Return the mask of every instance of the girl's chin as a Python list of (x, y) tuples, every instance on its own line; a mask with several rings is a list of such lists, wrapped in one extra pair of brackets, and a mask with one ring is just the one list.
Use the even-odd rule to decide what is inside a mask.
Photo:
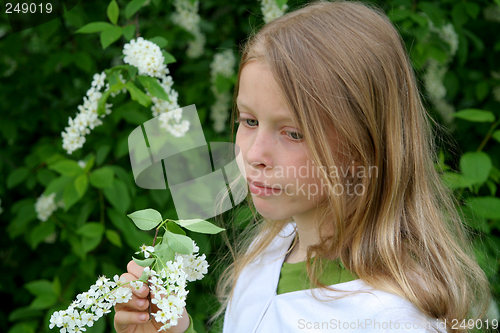
[(275, 203), (267, 202), (262, 202), (263, 200), (259, 198), (254, 197), (253, 200), (254, 206), (261, 216), (269, 220), (280, 220), (292, 217), (281, 209), (284, 207), (281, 207)]

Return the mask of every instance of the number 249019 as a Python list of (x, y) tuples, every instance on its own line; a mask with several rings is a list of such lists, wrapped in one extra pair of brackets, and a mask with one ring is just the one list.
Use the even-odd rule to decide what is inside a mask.
[(5, 13), (10, 14), (21, 14), (21, 13), (25, 14), (29, 13), (33, 14), (38, 13), (51, 13), (53, 8), (51, 3), (47, 3), (43, 4), (43, 3), (38, 4), (34, 3), (6, 3), (6, 9)]

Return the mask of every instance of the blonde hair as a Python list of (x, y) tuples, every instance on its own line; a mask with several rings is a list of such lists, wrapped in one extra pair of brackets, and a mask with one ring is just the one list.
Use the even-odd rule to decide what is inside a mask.
[[(387, 17), (380, 11), (358, 2), (315, 2), (275, 20), (265, 26), (245, 44), (239, 71), (252, 60), (267, 64), (304, 135), (314, 164), (321, 167), (322, 175), (330, 190), (325, 211), (318, 224), (321, 242), (308, 248), (308, 259), (314, 256), (313, 264), (308, 264), (308, 274), (315, 287), (328, 288), (318, 280), (320, 266), (316, 259), (338, 257), (345, 266), (373, 287), (399, 295), (410, 301), (420, 310), (431, 317), (459, 321), (466, 318), (482, 318), (489, 302), (489, 285), (484, 273), (472, 257), (471, 248), (451, 194), (444, 186), (434, 166), (435, 150), (429, 117), (422, 103), (412, 68), (400, 36)], [(263, 223), (251, 224), (233, 258), (233, 262), (223, 274), (219, 283), (218, 292), (225, 308), (242, 269), (264, 251), (288, 220), (270, 221), (264, 219)], [(356, 170), (376, 167), (377, 175), (371, 178), (353, 171), (347, 179), (324, 171), (347, 166), (345, 161), (355, 161)], [(364, 190), (361, 195), (333, 194), (336, 185), (346, 186), (348, 180), (360, 185)], [(326, 236), (321, 230), (335, 230)], [(255, 239), (252, 248), (247, 246)]]

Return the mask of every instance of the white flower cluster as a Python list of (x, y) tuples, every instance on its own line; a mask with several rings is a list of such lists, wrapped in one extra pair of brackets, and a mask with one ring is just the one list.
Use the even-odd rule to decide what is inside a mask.
[[(103, 72), (100, 74), (95, 74), (90, 88), (83, 99), (83, 104), (78, 106), (79, 113), (74, 119), (69, 118), (68, 126), (62, 134), (63, 140), (63, 147), (69, 155), (74, 151), (82, 147), (85, 142), (85, 135), (89, 134), (93, 128), (102, 124), (102, 122), (97, 114), (98, 102), (102, 95), (100, 91), (104, 86), (104, 81), (107, 75)], [(105, 106), (105, 113), (110, 115), (112, 105), (107, 103)], [(109, 86), (105, 89), (108, 90)]]
[(211, 112), (210, 116), (214, 123), (213, 124), (214, 130), (219, 133), (224, 130), (229, 113), (231, 99), (231, 95), (230, 91), (219, 93), (215, 85), (215, 81), (218, 75), (229, 78), (235, 74), (236, 59), (232, 50), (229, 49), (222, 52), (215, 54), (212, 62), (210, 66), (211, 68), (211, 77), (212, 85), (211, 89), (216, 99), (215, 103), (211, 108)]
[[(110, 313), (112, 307), (119, 303), (127, 303), (132, 297), (132, 290), (126, 285), (126, 281), (120, 279), (116, 274), (113, 282), (104, 276), (100, 277), (96, 282), (88, 291), (77, 295), (76, 299), (67, 309), (54, 312), (51, 317), (49, 328), (59, 327), (61, 333), (66, 333), (81, 332), (86, 330), (85, 326), (92, 327), (94, 323), (105, 314)], [(138, 281), (137, 284), (140, 282), (142, 287), (142, 282)]]
[(264, 23), (268, 23), (277, 18), (281, 17), (288, 8), (289, 7), (285, 4), (280, 8), (277, 3), (276, 0), (261, 0), (261, 9), (264, 16)]
[(500, 6), (496, 4), (494, 4), (489, 6), (488, 6), (484, 9), (483, 14), (484, 14), (484, 18), (488, 21), (496, 22), (500, 22)]
[(450, 124), (453, 119), (452, 115), (455, 111), (454, 107), (445, 100), (446, 93), (446, 89), (443, 83), (444, 77), (448, 69), (447, 66), (433, 59), (429, 59), (427, 65), (426, 71), (424, 75), (424, 83), (430, 99), (436, 109), (441, 115), (446, 124)]
[[(186, 120), (181, 121), (182, 113), (182, 109), (178, 115), (174, 117), (169, 116), (168, 113), (181, 108), (178, 104), (178, 92), (173, 89), (173, 81), (172, 77), (168, 75), (169, 71), (167, 67), (164, 63), (164, 58), (159, 47), (155, 44), (140, 37), (136, 41), (131, 39), (130, 44), (125, 44), (123, 52), (125, 56), (124, 62), (134, 66), (138, 68), (141, 75), (147, 75), (157, 78), (159, 84), (168, 96), (169, 100), (163, 100), (151, 95), (148, 91), (147, 94), (151, 97), (153, 117), (160, 116), (161, 126), (177, 137), (183, 136), (189, 128), (190, 123)], [(170, 120), (176, 121), (170, 125)]]
[(452, 23), (445, 24), (442, 28), (438, 28), (434, 25), (430, 19), (428, 19), (429, 27), (430, 31), (437, 33), (440, 39), (447, 43), (450, 47), (450, 56), (453, 57), (456, 53), (458, 49), (459, 42), (459, 38), (456, 32)]
[(47, 220), (53, 213), (58, 207), (54, 200), (55, 198), (56, 193), (51, 193), (50, 195), (46, 196), (42, 194), (37, 200), (35, 204), (35, 210), (37, 214), (37, 218), (43, 222), (47, 221)]
[(180, 108), (167, 113), (162, 113), (159, 117), (160, 123), (161, 121), (160, 127), (165, 128), (169, 132), (175, 137), (180, 137), (184, 136), (189, 129), (191, 123), (187, 120), (181, 120), (182, 116), (182, 109)]
[[(186, 286), (188, 282), (202, 279), (208, 270), (208, 264), (204, 254), (198, 255), (199, 249), (193, 240), (193, 254), (187, 255), (176, 254), (173, 261), (166, 262), (164, 267), (157, 272), (147, 267), (143, 269), (143, 279), (148, 282), (151, 296), (151, 302), (158, 307), (158, 311), (152, 314), (156, 321), (163, 324), (159, 331), (165, 330), (176, 325), (178, 320), (182, 315), (185, 302), (188, 293)], [(128, 283), (115, 275), (113, 282), (104, 276), (99, 278), (95, 284), (88, 291), (78, 295), (76, 300), (66, 310), (56, 311), (51, 315), (49, 328), (59, 327), (61, 333), (68, 333), (81, 332), (86, 330), (85, 326), (92, 327), (95, 321), (104, 315), (110, 312), (112, 307), (119, 303), (127, 303), (132, 297), (132, 289), (140, 290), (144, 283), (141, 279)], [(144, 245), (139, 248), (146, 258), (150, 257), (154, 252), (154, 247)]]
[(169, 73), (167, 68), (164, 63), (165, 59), (159, 46), (152, 42), (144, 39), (138, 36), (137, 40), (132, 39), (129, 43), (125, 44), (123, 50), (124, 58), (124, 62), (138, 68), (139, 75), (148, 75), (148, 76), (161, 78)]
[(450, 49), (448, 58), (443, 65), (434, 59), (429, 59), (427, 63), (426, 72), (424, 75), (424, 82), (431, 101), (434, 107), (441, 115), (444, 122), (450, 125), (453, 121), (453, 117), (452, 115), (455, 111), (454, 107), (446, 101), (446, 89), (443, 83), (445, 75), (448, 69), (447, 65), (455, 55), (458, 49), (459, 42), (459, 38), (452, 23), (447, 23), (441, 28), (437, 28), (425, 14), (421, 14), (428, 19), (429, 30), (435, 33), (445, 42), (449, 45)]
[(205, 35), (201, 31), (199, 26), (200, 18), (198, 13), (199, 9), (199, 1), (197, 0), (193, 2), (190, 0), (174, 0), (174, 4), (176, 11), (171, 18), (173, 23), (183, 28), (189, 32), (194, 36), (194, 40), (188, 42), (187, 56), (191, 58), (197, 58), (203, 54), (206, 40)]
[[(492, 94), (495, 101), (500, 102), (500, 85), (496, 85), (492, 90)], [(495, 80), (500, 80), (500, 71), (498, 72), (492, 71), (491, 73), (491, 77)]]

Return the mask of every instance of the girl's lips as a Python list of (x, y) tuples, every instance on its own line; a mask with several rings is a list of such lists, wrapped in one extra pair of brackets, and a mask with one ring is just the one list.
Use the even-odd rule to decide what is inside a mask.
[(263, 185), (263, 184), (258, 182), (254, 182), (250, 180), (248, 180), (249, 188), (251, 193), (258, 196), (265, 196), (276, 195), (280, 193), (281, 193), (282, 189), (268, 187)]

